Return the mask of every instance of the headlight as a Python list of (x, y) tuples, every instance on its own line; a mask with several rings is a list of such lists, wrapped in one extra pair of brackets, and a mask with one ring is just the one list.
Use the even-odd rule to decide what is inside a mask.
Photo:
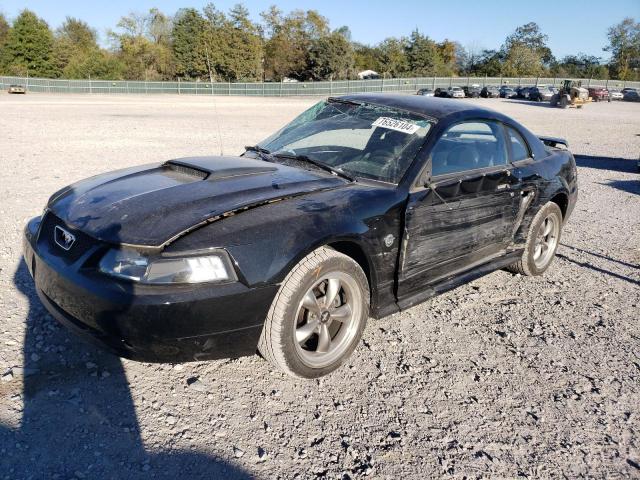
[(193, 256), (170, 258), (159, 258), (151, 259), (133, 250), (118, 250), (112, 249), (106, 253), (99, 263), (99, 268), (102, 273), (142, 283), (155, 284), (168, 284), (218, 282), (233, 281), (237, 279), (228, 254), (223, 250), (215, 250), (200, 256)]

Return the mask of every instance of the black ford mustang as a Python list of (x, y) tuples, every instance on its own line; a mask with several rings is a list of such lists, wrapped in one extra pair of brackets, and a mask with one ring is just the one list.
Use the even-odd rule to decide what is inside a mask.
[(147, 361), (180, 361), (210, 359), (256, 353), (256, 347), (276, 368), (299, 377), (317, 377), (336, 369), (357, 346), (368, 317), (380, 317), (402, 310), (496, 269), (507, 267), (525, 275), (539, 275), (547, 269), (555, 254), (562, 228), (574, 207), (577, 195), (576, 165), (563, 140), (537, 137), (517, 122), (497, 112), (450, 100), (398, 95), (365, 94), (323, 100), (269, 138), (237, 157), (186, 158), (103, 174), (62, 189), (51, 197), (42, 216), (30, 220), (25, 231), (24, 256), (44, 305), (63, 325), (125, 357)]

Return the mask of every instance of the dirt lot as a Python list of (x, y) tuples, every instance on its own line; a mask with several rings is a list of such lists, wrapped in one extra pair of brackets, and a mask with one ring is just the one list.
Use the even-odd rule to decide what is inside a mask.
[(111, 169), (176, 157), (219, 153), (221, 135), (224, 153), (235, 153), (265, 137), (316, 100), (189, 97), (57, 96), (31, 94), (24, 96), (0, 95), (0, 471), (0, 478), (339, 478), (518, 477), (640, 477), (640, 178), (634, 169), (640, 150), (640, 104), (601, 103), (564, 111), (532, 103), (481, 99), (476, 101), (516, 117), (536, 133), (567, 137), (578, 161), (581, 192), (578, 205), (565, 231), (558, 259), (543, 278), (524, 278), (499, 271), (406, 312), (368, 324), (360, 347), (344, 368), (319, 381), (295, 381), (274, 372), (257, 356), (234, 360), (176, 365), (154, 365), (123, 361), (85, 345), (57, 325), (38, 302), (29, 276), (21, 261), (21, 231), (26, 220), (40, 212), (50, 194), (70, 182)]

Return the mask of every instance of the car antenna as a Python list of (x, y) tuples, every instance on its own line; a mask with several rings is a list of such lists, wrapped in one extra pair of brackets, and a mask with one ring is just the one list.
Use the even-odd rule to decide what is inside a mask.
[(219, 144), (220, 156), (224, 156), (223, 150), (223, 146), (221, 133), (220, 120), (218, 112), (216, 97), (217, 96), (213, 95), (213, 90), (212, 92), (212, 98), (214, 110), (215, 119), (217, 131), (218, 140)]

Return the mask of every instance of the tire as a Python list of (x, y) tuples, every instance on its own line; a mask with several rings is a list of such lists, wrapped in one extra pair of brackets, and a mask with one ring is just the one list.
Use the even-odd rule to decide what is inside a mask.
[[(516, 262), (508, 267), (508, 270), (527, 276), (535, 276), (542, 275), (549, 267), (553, 260), (558, 246), (560, 242), (562, 226), (562, 212), (556, 203), (552, 202), (547, 202), (538, 212), (535, 216), (530, 226), (528, 233), (524, 251), (521, 258)], [(540, 243), (540, 234), (543, 233), (548, 226), (547, 220), (555, 223), (552, 230), (549, 235), (553, 234), (553, 240), (547, 236), (546, 241), (547, 245), (547, 249), (542, 249), (540, 256), (536, 256), (538, 252), (537, 248)]]
[(559, 95), (555, 94), (551, 97), (550, 104), (552, 107), (556, 107), (558, 103), (558, 96)]
[[(303, 258), (291, 271), (284, 280), (269, 310), (261, 335), (258, 348), (263, 357), (275, 368), (289, 375), (304, 378), (317, 378), (335, 370), (352, 354), (359, 342), (369, 314), (369, 285), (365, 274), (360, 266), (352, 258), (326, 247), (321, 247)], [(328, 308), (325, 304), (327, 293), (335, 299)], [(338, 290), (335, 296), (330, 292)], [(296, 336), (302, 339), (299, 343)]]
[(569, 101), (566, 95), (562, 95), (560, 99), (560, 107), (564, 109), (568, 107)]

